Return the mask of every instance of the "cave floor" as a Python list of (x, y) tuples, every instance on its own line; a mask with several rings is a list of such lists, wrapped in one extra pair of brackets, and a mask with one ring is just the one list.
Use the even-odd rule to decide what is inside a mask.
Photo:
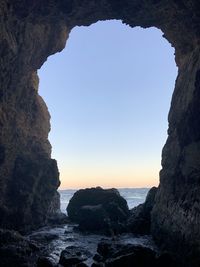
[(97, 251), (97, 245), (102, 241), (110, 241), (118, 243), (139, 245), (157, 250), (158, 250), (151, 236), (147, 235), (143, 236), (136, 236), (132, 234), (124, 234), (117, 236), (114, 238), (102, 235), (92, 234), (84, 234), (74, 229), (77, 227), (73, 224), (68, 224), (66, 225), (61, 225), (52, 227), (48, 226), (39, 229), (26, 236), (30, 239), (36, 241), (40, 243), (45, 247), (46, 255), (51, 258), (53, 262), (58, 263), (60, 256), (61, 252), (67, 247), (73, 246), (78, 247), (85, 249), (89, 252), (88, 259), (84, 262), (89, 266), (91, 266), (93, 262), (93, 258)]

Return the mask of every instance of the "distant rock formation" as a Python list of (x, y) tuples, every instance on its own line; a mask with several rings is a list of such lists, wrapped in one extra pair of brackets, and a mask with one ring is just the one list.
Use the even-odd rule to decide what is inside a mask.
[(124, 231), (124, 227), (127, 219), (129, 215), (129, 211), (127, 203), (125, 199), (120, 196), (119, 192), (115, 189), (102, 189), (100, 186), (95, 188), (90, 188), (78, 190), (73, 196), (70, 201), (67, 208), (67, 212), (70, 219), (75, 222), (79, 224), (79, 229), (84, 231), (88, 231), (100, 233), (114, 234), (119, 232)]

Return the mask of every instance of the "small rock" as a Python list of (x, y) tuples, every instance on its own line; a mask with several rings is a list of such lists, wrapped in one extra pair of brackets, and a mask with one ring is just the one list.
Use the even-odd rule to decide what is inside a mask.
[(91, 255), (92, 254), (88, 251), (80, 247), (72, 246), (68, 246), (70, 247), (66, 247), (66, 249), (61, 252), (61, 254), (60, 258), (59, 263), (65, 267), (73, 267), (71, 266), (79, 264), (87, 260)]

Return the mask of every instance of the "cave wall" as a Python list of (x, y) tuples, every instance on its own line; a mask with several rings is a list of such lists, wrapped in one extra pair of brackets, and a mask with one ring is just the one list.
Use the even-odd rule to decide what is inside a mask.
[[(45, 104), (37, 92), (38, 85), (37, 70), (50, 55), (60, 51), (64, 48), (68, 35), (73, 27), (83, 25), (87, 26), (99, 20), (114, 19), (120, 19), (131, 27), (140, 26), (145, 28), (153, 26), (162, 30), (165, 37), (175, 49), (175, 55), (176, 63), (179, 69), (169, 115), (169, 136), (163, 150), (162, 157), (162, 169), (160, 175), (160, 183), (155, 205), (152, 215), (152, 233), (157, 241), (170, 251), (186, 251), (188, 256), (200, 254), (200, 230), (198, 226), (200, 222), (200, 155), (200, 62), (199, 54), (200, 44), (200, 4), (198, 0), (77, 0), (46, 0), (42, 1), (20, 0), (2, 0), (0, 4), (0, 18), (1, 22), (0, 39), (1, 70), (0, 113), (0, 207), (1, 212), (0, 225), (16, 228), (36, 227), (45, 221), (47, 209), (59, 184), (58, 172), (56, 162), (51, 159), (51, 149), (48, 141), (49, 123), (49, 115)], [(20, 222), (12, 219), (16, 214), (20, 214)]]
[(184, 63), (179, 68), (179, 72), (169, 114), (169, 127), (168, 131), (169, 135), (166, 143), (163, 149), (162, 156), (162, 169), (160, 173), (160, 183), (155, 205), (152, 214), (152, 232), (157, 241), (162, 245), (164, 249), (168, 249), (183, 256), (194, 261), (192, 266), (199, 266), (200, 252), (200, 102), (200, 53), (199, 46), (184, 58)]
[[(60, 22), (54, 23), (48, 21), (33, 21), (28, 19), (24, 19), (21, 14), (16, 14), (14, 8), (10, 2), (6, 1), (1, 1), (0, 8), (1, 27), (0, 34), (0, 64), (1, 68), (0, 77), (1, 84), (0, 95), (0, 215), (0, 227), (12, 228), (23, 231), (37, 227), (44, 224), (47, 215), (48, 209), (51, 209), (51, 200), (53, 199), (60, 182), (56, 161), (51, 159), (51, 146), (48, 140), (48, 135), (50, 128), (50, 115), (44, 102), (38, 94), (38, 86), (39, 80), (37, 74), (37, 70), (46, 59), (48, 55), (60, 50), (64, 47), (66, 39), (68, 33), (65, 25), (60, 25)], [(19, 9), (23, 12), (23, 7)]]

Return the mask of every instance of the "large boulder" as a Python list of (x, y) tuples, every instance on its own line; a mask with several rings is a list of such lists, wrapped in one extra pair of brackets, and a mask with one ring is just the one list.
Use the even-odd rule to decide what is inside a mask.
[(149, 191), (147, 195), (146, 199), (144, 203), (139, 205), (131, 210), (131, 213), (129, 219), (128, 218), (127, 228), (129, 231), (135, 234), (150, 234), (151, 224), (151, 212), (153, 208), (155, 202), (155, 198), (157, 190), (157, 188), (156, 187), (152, 187)]
[(126, 201), (119, 193), (116, 189), (103, 189), (99, 187), (95, 187), (97, 188), (82, 189), (76, 192), (70, 201), (67, 210), (69, 218), (73, 221), (79, 224), (80, 231), (81, 230), (96, 232), (113, 233), (118, 232), (123, 230), (123, 225), (126, 221), (129, 215), (129, 211), (128, 206)]
[(80, 211), (79, 225), (79, 229), (84, 231), (85, 230), (92, 232), (98, 232), (101, 230), (110, 229), (110, 219), (107, 213), (104, 208), (101, 204), (97, 205), (93, 205), (95, 206), (90, 205), (81, 207)]

